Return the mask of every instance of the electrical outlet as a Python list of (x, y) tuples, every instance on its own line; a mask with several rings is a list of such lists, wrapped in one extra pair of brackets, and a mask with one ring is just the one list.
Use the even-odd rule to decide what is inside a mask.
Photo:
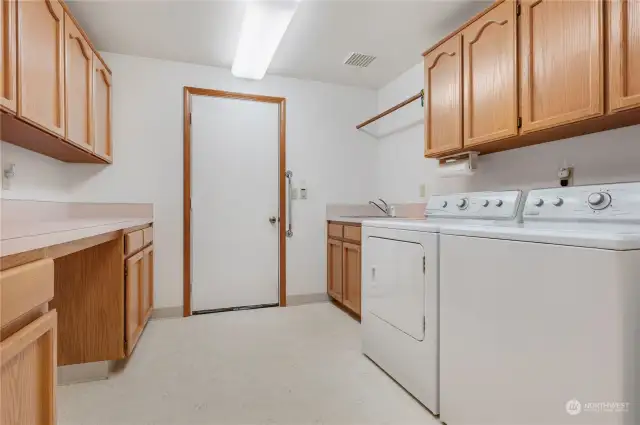
[(425, 185), (424, 183), (419, 186), (419, 191), (421, 199), (426, 197), (426, 183)]
[(307, 198), (307, 189), (305, 188), (301, 188), (300, 191), (300, 197), (302, 200), (306, 200)]
[(11, 180), (15, 175), (15, 164), (11, 163), (5, 163), (7, 164), (3, 164), (2, 179), (2, 189), (5, 190), (10, 190), (11, 188)]

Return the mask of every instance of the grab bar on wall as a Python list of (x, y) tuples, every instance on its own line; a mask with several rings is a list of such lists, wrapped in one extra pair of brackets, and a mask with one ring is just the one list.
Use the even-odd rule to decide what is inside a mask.
[(292, 222), (292, 194), (293, 190), (292, 185), (292, 178), (293, 174), (291, 170), (286, 170), (285, 176), (288, 180), (288, 198), (287, 215), (287, 219), (288, 229), (286, 232), (286, 237), (293, 237)]

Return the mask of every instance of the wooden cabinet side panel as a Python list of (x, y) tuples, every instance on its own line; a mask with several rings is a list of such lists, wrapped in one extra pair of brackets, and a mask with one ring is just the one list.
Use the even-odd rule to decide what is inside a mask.
[(58, 310), (59, 331), (58, 358), (59, 366), (124, 358), (125, 310), (123, 247), (122, 237), (55, 259), (54, 273), (55, 275), (54, 300), (49, 304)]
[(603, 68), (604, 64), (603, 11), (603, 0), (577, 1), (523, 0), (520, 21), (521, 101), (522, 123), (522, 132), (529, 132), (582, 120), (604, 114), (604, 91)]
[(361, 312), (361, 251), (360, 246), (347, 243), (343, 243), (343, 259), (342, 263), (343, 281), (343, 305), (359, 316)]
[(108, 160), (112, 160), (112, 149), (111, 110), (112, 106), (111, 91), (111, 76), (103, 65), (98, 57), (94, 54), (93, 61), (94, 72), (93, 79), (93, 98), (94, 102), (93, 117), (94, 152), (98, 155)]
[(329, 295), (338, 301), (342, 302), (343, 285), (342, 276), (342, 242), (330, 239), (329, 238), (327, 245), (327, 290)]
[(463, 113), (462, 100), (462, 37), (459, 35), (452, 38), (430, 53), (424, 60), (425, 72), (425, 81), (424, 85), (425, 97), (424, 111), (425, 115), (425, 153), (429, 154), (450, 152), (462, 148), (463, 144), (462, 131), (462, 117)]
[(18, 1), (18, 88), (19, 92), (17, 108), (18, 115), (25, 119), (42, 128), (64, 137), (65, 133), (64, 97), (64, 12), (59, 0)]
[(144, 270), (143, 276), (142, 299), (143, 325), (147, 323), (151, 316), (153, 309), (153, 302), (154, 290), (153, 286), (154, 282), (154, 254), (153, 245), (144, 250), (144, 260), (143, 258)]
[(517, 98), (516, 5), (514, 1), (505, 1), (465, 29), (462, 35), (463, 39), (464, 87), (463, 97), (464, 107), (464, 147), (517, 135), (517, 125), (518, 109)]
[(608, 40), (609, 73), (608, 78), (609, 111), (618, 111), (640, 106), (640, 1), (634, 0), (611, 0), (607, 5), (607, 14), (609, 35)]
[(0, 344), (0, 354), (1, 360), (0, 379), (2, 383), (0, 387), (0, 423), (10, 425), (56, 425), (55, 396), (56, 387), (57, 317), (55, 310), (49, 312), (13, 335)]
[(0, 0), (0, 107), (10, 111), (15, 112), (17, 107), (17, 80), (16, 76), (17, 62), (17, 12), (16, 1), (12, 0)]
[(88, 43), (69, 15), (65, 14), (65, 91), (66, 123), (66, 139), (92, 151), (91, 119), (92, 97), (93, 54)]

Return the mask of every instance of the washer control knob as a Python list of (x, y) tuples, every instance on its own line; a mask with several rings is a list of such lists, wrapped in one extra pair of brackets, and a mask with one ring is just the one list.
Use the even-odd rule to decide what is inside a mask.
[(489, 203), (489, 201), (487, 200), (483, 200), (482, 202), (482, 206), (484, 207), (488, 207)]
[(503, 205), (503, 201), (500, 199), (499, 199), (495, 201), (495, 205), (498, 207), (501, 207)]
[(606, 208), (610, 205), (611, 201), (611, 197), (608, 193), (604, 192), (595, 192), (590, 194), (587, 201), (590, 207), (595, 210), (601, 210)]
[(553, 205), (558, 207), (562, 205), (564, 202), (563, 198), (559, 197), (552, 202)]
[(468, 206), (468, 202), (467, 198), (461, 198), (457, 203), (457, 207), (460, 209), (464, 209)]
[(535, 200), (534, 203), (535, 206), (540, 207), (544, 204), (544, 200), (541, 198), (539, 198)]
[(442, 203), (442, 208), (446, 208), (448, 204), (448, 203), (445, 199)]

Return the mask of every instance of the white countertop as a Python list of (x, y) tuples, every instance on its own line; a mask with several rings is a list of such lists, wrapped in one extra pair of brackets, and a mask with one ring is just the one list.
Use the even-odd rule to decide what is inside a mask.
[(121, 230), (152, 223), (154, 218), (122, 218), (107, 217), (88, 219), (84, 218), (53, 221), (27, 222), (16, 221), (4, 224), (0, 230), (0, 256), (6, 256), (34, 250)]

